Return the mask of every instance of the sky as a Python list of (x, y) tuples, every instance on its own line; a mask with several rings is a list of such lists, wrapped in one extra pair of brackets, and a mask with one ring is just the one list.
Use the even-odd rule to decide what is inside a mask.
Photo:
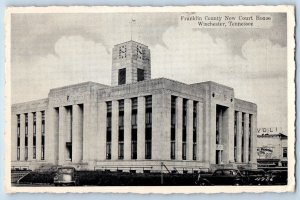
[[(47, 98), (49, 90), (52, 88), (89, 81), (110, 85), (112, 61), (111, 51), (114, 45), (130, 40), (131, 34), (134, 40), (142, 43), (148, 46), (151, 52), (151, 60), (152, 78), (165, 77), (189, 84), (206, 81), (214, 81), (234, 88), (236, 98), (256, 103), (258, 107), (257, 127), (281, 127), (283, 131), (287, 129), (287, 67), (286, 14), (271, 13), (272, 19), (270, 26), (259, 28), (208, 28), (194, 29), (180, 21), (180, 17), (188, 13), (126, 13), (120, 14), (110, 13), (102, 14), (97, 13), (81, 14), (13, 14), (11, 22), (11, 59), (12, 103), (24, 102), (42, 98)], [(131, 31), (130, 21), (136, 19)]]

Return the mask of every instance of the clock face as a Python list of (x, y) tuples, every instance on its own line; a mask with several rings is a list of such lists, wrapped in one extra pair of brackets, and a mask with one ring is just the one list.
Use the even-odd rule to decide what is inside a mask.
[(142, 48), (142, 46), (137, 45), (137, 59), (143, 59), (144, 53), (144, 48)]
[(126, 58), (126, 52), (127, 48), (126, 50), (126, 45), (122, 45), (124, 46), (120, 46), (119, 49), (119, 59)]

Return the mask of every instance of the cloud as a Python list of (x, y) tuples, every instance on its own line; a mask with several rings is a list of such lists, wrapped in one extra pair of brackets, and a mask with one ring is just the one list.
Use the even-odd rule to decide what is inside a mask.
[(211, 80), (235, 88), (235, 97), (254, 102), (258, 105), (258, 126), (267, 126), (265, 127), (280, 126), (286, 129), (286, 121), (287, 109), (287, 101), (286, 97), (287, 93), (286, 54), (286, 47), (274, 43), (267, 39), (248, 39), (241, 48), (242, 55), (237, 55), (231, 51), (231, 47), (224, 39), (218, 38), (213, 38), (208, 32), (195, 31), (184, 29), (177, 27), (173, 27), (168, 29), (163, 36), (163, 40), (166, 46), (157, 45), (151, 49), (152, 57), (152, 77), (165, 77), (180, 81), (187, 83), (193, 83)]
[(30, 57), (26, 60), (19, 57), (12, 63), (12, 95), (12, 103), (34, 100), (35, 99), (46, 98), (50, 89), (52, 88), (88, 81), (93, 81), (105, 84), (110, 84), (111, 59), (111, 55), (107, 53), (105, 47), (100, 43), (96, 43), (81, 36), (65, 36), (67, 37), (62, 37), (56, 42), (54, 48), (56, 53), (45, 56)]

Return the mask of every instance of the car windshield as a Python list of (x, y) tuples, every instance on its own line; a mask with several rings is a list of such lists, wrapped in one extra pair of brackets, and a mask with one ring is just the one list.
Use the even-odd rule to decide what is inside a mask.
[(72, 173), (73, 171), (73, 169), (71, 168), (60, 168), (62, 169), (58, 169), (58, 173)]
[(226, 175), (237, 175), (237, 172), (234, 170), (225, 170), (224, 173)]

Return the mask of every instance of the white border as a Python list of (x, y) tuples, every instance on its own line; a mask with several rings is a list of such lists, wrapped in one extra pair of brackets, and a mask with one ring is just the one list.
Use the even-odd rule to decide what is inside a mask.
[[(293, 192), (295, 189), (295, 120), (296, 113), (295, 106), (295, 67), (294, 52), (295, 48), (294, 31), (295, 25), (294, 6), (289, 5), (271, 6), (196, 6), (174, 7), (109, 7), (105, 6), (85, 7), (81, 6), (61, 7), (11, 7), (6, 9), (5, 16), (5, 45), (6, 49), (5, 74), (5, 142), (5, 191), (8, 193), (22, 192), (37, 193), (64, 193), (68, 192), (77, 193), (87, 193), (91, 192), (110, 193), (137, 193), (141, 194), (156, 193), (163, 194), (182, 193), (186, 194), (197, 193), (231, 193), (252, 192), (256, 193), (269, 192)], [(207, 187), (191, 186), (139, 186), (123, 187), (108, 186), (102, 187), (98, 186), (78, 187), (37, 187), (12, 187), (10, 182), (11, 176), (10, 172), (11, 166), (11, 144), (10, 146), (11, 137), (10, 133), (11, 127), (11, 101), (11, 76), (10, 64), (11, 56), (10, 46), (11, 14), (22, 13), (126, 13), (128, 12), (140, 13), (167, 12), (228, 12), (232, 13), (237, 12), (258, 12), (273, 13), (278, 12), (287, 13), (287, 45), (288, 95), (288, 124), (288, 186), (211, 186)]]

